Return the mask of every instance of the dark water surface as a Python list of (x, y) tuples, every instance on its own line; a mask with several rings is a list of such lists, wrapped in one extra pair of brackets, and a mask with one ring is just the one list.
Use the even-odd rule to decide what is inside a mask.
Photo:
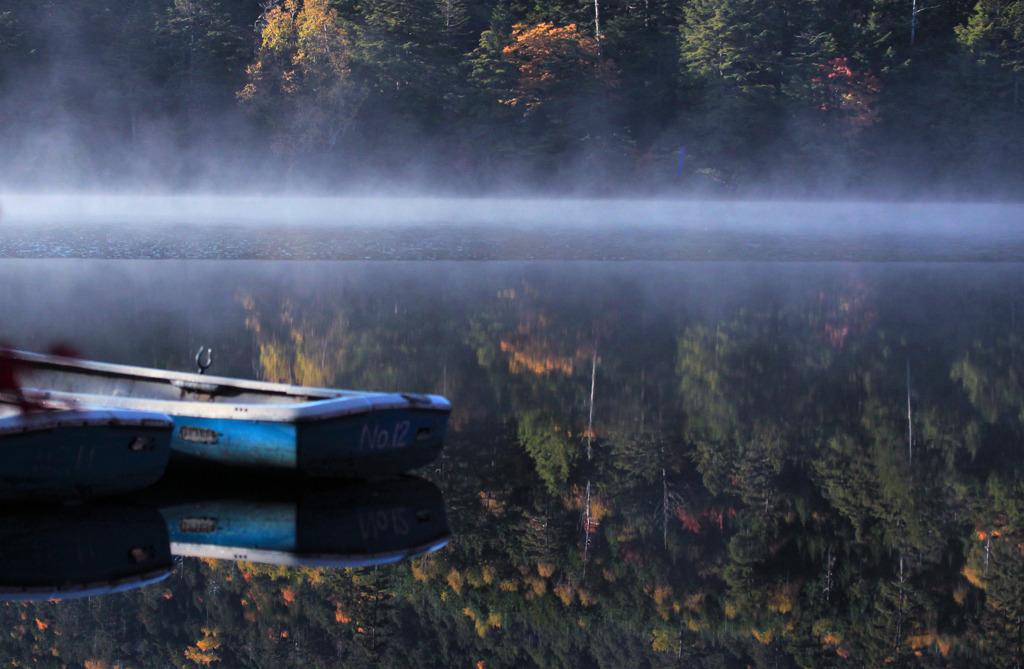
[(654, 666), (745, 667), (1018, 666), (1024, 659), (1024, 265), (1013, 262), (392, 262), (0, 259), (0, 340), (33, 351), (66, 341), (88, 359), (190, 370), (198, 346), (213, 347), (212, 373), (340, 387), (442, 393), (454, 404), (445, 455), (417, 479), (441, 492), (452, 537), (447, 546), (415, 560), (355, 569), (282, 567), (252, 561), (176, 558), (167, 579), (120, 593), (62, 601), (0, 604), (5, 630), (0, 657), (35, 666), (485, 666)]

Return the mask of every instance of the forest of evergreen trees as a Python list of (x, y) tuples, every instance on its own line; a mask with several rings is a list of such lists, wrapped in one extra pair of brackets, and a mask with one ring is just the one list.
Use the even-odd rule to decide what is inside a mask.
[(849, 194), (924, 197), (1013, 197), (1024, 174), (1024, 0), (530, 0), (0, 0), (0, 186), (5, 188), (258, 189), (328, 192), (425, 190), (452, 193), (510, 192), (518, 188), (572, 194), (746, 194), (780, 197)]

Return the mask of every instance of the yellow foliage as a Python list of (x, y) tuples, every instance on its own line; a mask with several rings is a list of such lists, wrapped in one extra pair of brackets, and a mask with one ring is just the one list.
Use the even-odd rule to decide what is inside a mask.
[(219, 630), (215, 628), (211, 629), (203, 628), (202, 631), (205, 636), (196, 643), (197, 648), (205, 653), (221, 646), (221, 641), (217, 638), (219, 635)]
[(767, 645), (772, 641), (774, 637), (774, 632), (771, 630), (769, 630), (762, 632), (756, 629), (752, 631), (753, 636), (761, 643)]
[(496, 575), (496, 569), (491, 565), (484, 565), (482, 569), (482, 577), (485, 584), (490, 585), (495, 581)]
[(415, 579), (419, 581), (426, 582), (439, 575), (440, 567), (436, 560), (429, 556), (411, 561), (411, 567), (412, 573)]
[(519, 587), (518, 583), (514, 581), (508, 580), (502, 580), (499, 585), (500, 590), (506, 592), (514, 592), (518, 591)]
[(506, 505), (505, 500), (499, 498), (496, 494), (492, 494), (485, 491), (480, 491), (479, 496), (482, 505), (490, 512), (496, 515), (500, 515), (505, 511)]
[(554, 355), (549, 349), (549, 344), (544, 340), (535, 337), (531, 337), (521, 342), (514, 342), (503, 339), (500, 343), (501, 351), (509, 354), (509, 371), (513, 374), (520, 374), (526, 372), (541, 376), (553, 373), (560, 373), (566, 375), (571, 375), (574, 368), (574, 361), (572, 357)]
[(543, 595), (547, 590), (547, 585), (546, 581), (540, 578), (530, 577), (525, 579), (528, 587), (537, 595)]
[(654, 588), (652, 596), (656, 604), (660, 606), (672, 595), (672, 590), (671, 586), (665, 585), (659, 585)]
[(248, 81), (237, 94), (238, 99), (259, 112), (282, 121), (282, 132), (272, 138), (271, 145), (281, 153), (294, 153), (298, 144), (333, 144), (355, 110), (359, 99), (349, 81), (351, 53), (350, 41), (336, 10), (331, 7), (329, 0), (287, 0), (265, 13), (256, 62), (247, 68)]
[(603, 494), (599, 493), (591, 496), (591, 516), (592, 522), (596, 523), (600, 521), (611, 514), (611, 510), (607, 503)]
[(184, 654), (187, 659), (197, 664), (210, 664), (217, 661), (220, 661), (220, 658), (214, 654), (208, 654), (202, 652), (196, 648), (190, 647), (185, 649)]
[(284, 4), (273, 8), (265, 14), (265, 24), (262, 31), (261, 50), (273, 53), (286, 52), (295, 39), (295, 30), (294, 17), (298, 9), (296, 0), (287, 0)]
[(840, 635), (831, 631), (826, 631), (822, 636), (822, 643), (828, 645), (834, 646), (838, 646), (842, 643), (843, 637)]
[(205, 653), (217, 648), (221, 645), (218, 639), (211, 637), (207, 637), (198, 641), (196, 645), (197, 648)]
[(447, 581), (456, 594), (460, 594), (465, 583), (465, 579), (456, 569), (452, 569), (447, 577)]
[(685, 600), (683, 605), (689, 610), (694, 611), (699, 611), (702, 603), (705, 598), (705, 594), (701, 592), (690, 596)]
[(305, 0), (303, 10), (296, 16), (297, 50), (293, 58), (293, 63), (303, 69), (308, 76), (312, 75), (321, 80), (333, 77), (344, 78), (350, 73), (348, 67), (350, 48), (349, 38), (340, 27), (336, 10), (329, 7), (328, 0)]
[(339, 316), (323, 333), (316, 331), (307, 322), (295, 327), (290, 305), (284, 304), (281, 322), (289, 328), (283, 340), (262, 328), (254, 300), (251, 296), (243, 295), (238, 298), (247, 312), (246, 326), (256, 336), (263, 379), (267, 381), (321, 387), (334, 385), (336, 371), (343, 367), (349, 339), (346, 320)]
[(677, 640), (673, 638), (673, 634), (669, 631), (664, 629), (657, 629), (652, 632), (651, 642), (653, 650), (657, 652), (668, 652), (674, 649), (675, 645), (677, 644)]
[(965, 565), (961, 573), (972, 585), (981, 589), (985, 589), (986, 585), (982, 579), (980, 573), (975, 569)]
[(186, 658), (198, 664), (209, 664), (221, 660), (213, 651), (220, 647), (219, 630), (203, 628), (204, 637), (197, 642), (195, 647), (187, 647), (184, 652)]
[(783, 614), (790, 612), (793, 608), (796, 600), (795, 585), (788, 588), (781, 588), (772, 593), (767, 604), (767, 608), (771, 611)]
[(576, 592), (575, 588), (565, 581), (555, 586), (554, 591), (555, 593), (565, 606), (571, 606), (575, 598)]
[(550, 578), (555, 570), (555, 566), (550, 563), (540, 563), (537, 567), (538, 573), (541, 577), (546, 578)]
[(907, 639), (908, 644), (911, 649), (918, 650), (927, 648), (933, 645), (937, 646), (941, 655), (947, 656), (951, 648), (952, 643), (949, 638), (940, 635), (933, 630), (926, 634), (912, 636)]

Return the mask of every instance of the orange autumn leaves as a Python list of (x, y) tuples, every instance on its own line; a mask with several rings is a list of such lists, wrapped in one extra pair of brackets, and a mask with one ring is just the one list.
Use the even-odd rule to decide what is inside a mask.
[(515, 78), (508, 97), (500, 101), (505, 104), (524, 107), (528, 111), (566, 90), (580, 90), (581, 83), (585, 87), (615, 88), (620, 77), (613, 61), (601, 58), (597, 40), (581, 33), (575, 24), (559, 27), (551, 23), (541, 23), (536, 25), (518, 24), (514, 26), (511, 41), (502, 51), (502, 58), (515, 68)]

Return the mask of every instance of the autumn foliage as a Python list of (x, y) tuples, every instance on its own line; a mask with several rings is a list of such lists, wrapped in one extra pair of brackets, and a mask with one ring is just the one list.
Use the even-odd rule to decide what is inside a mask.
[(256, 61), (247, 67), (248, 82), (238, 94), (239, 100), (267, 121), (280, 124), (273, 142), (275, 150), (284, 154), (315, 145), (333, 146), (350, 120), (357, 96), (349, 84), (351, 53), (351, 43), (335, 9), (325, 0), (287, 0), (265, 12)]
[(819, 66), (819, 74), (813, 81), (823, 86), (823, 93), (820, 108), (822, 112), (840, 117), (841, 121), (845, 126), (844, 134), (852, 137), (876, 121), (877, 111), (875, 105), (881, 90), (881, 81), (869, 71), (859, 71), (850, 66), (848, 58), (842, 57), (833, 59)]
[(536, 25), (518, 24), (513, 27), (512, 42), (503, 49), (503, 58), (515, 67), (517, 75), (509, 96), (502, 103), (532, 109), (561, 92), (592, 86), (613, 87), (618, 84), (618, 74), (612, 61), (602, 59), (599, 53), (597, 40), (583, 35), (574, 23), (560, 28), (551, 23), (541, 23)]

